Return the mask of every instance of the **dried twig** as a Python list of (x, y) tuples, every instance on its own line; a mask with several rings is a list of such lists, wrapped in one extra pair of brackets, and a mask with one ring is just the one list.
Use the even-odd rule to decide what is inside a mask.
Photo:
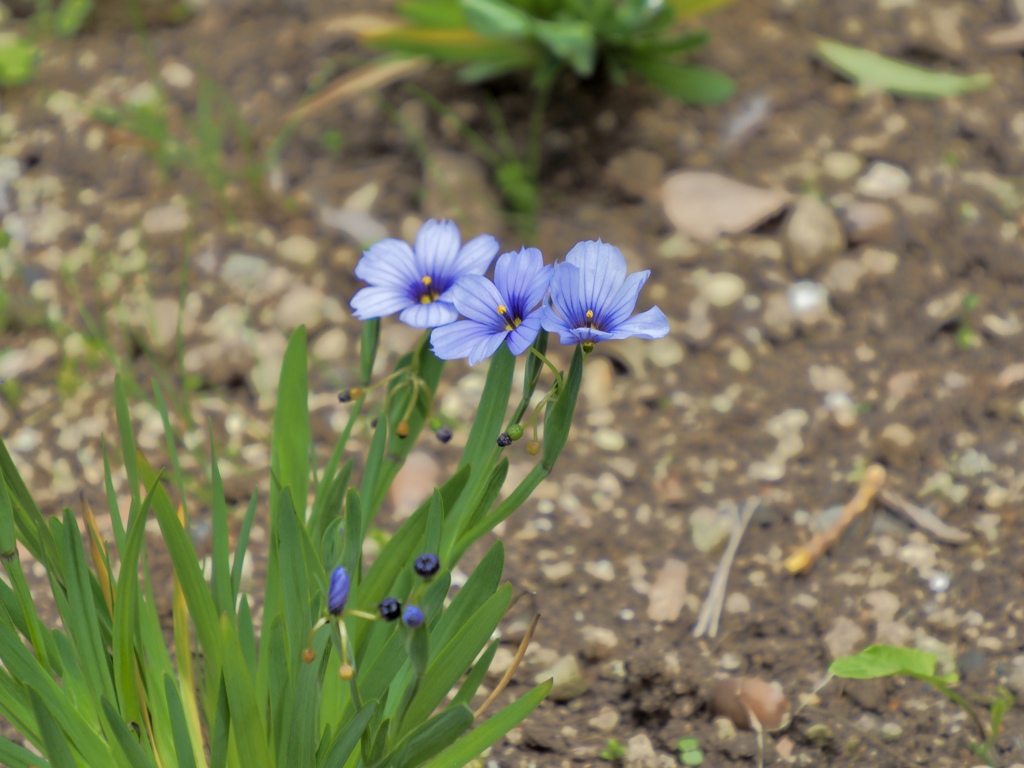
[(886, 479), (886, 470), (880, 464), (873, 464), (867, 469), (854, 497), (844, 506), (841, 516), (832, 528), (825, 532), (816, 534), (809, 542), (796, 550), (784, 563), (786, 569), (792, 574), (798, 574), (806, 571), (835, 543), (850, 524), (867, 509), (880, 490)]
[(285, 122), (289, 124), (307, 119), (337, 104), (371, 91), (380, 89), (394, 82), (427, 68), (430, 60), (425, 55), (412, 58), (371, 62), (336, 79), (314, 97), (292, 110), (286, 117)]
[(760, 500), (756, 497), (750, 497), (743, 510), (737, 518), (730, 533), (729, 542), (716, 570), (706, 599), (703, 604), (693, 631), (694, 637), (701, 637), (706, 634), (713, 639), (717, 634), (730, 570), (743, 535), (754, 513), (760, 505)]
[(519, 646), (511, 664), (498, 684), (488, 697), (473, 714), (475, 720), (480, 718), (508, 685), (519, 666), (525, 654), (540, 619), (540, 614), (536, 613), (533, 618)]
[(915, 504), (892, 489), (886, 488), (881, 490), (878, 497), (880, 503), (888, 509), (902, 515), (913, 524), (929, 533), (937, 539), (945, 543), (954, 544), (963, 544), (972, 540), (972, 536), (968, 533), (944, 522), (928, 509)]

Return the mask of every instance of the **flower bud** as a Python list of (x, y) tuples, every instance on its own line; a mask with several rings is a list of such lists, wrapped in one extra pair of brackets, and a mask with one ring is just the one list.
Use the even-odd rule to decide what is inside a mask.
[(437, 440), (443, 444), (447, 444), (451, 439), (453, 435), (452, 431), (447, 425), (442, 425), (436, 428), (435, 433)]
[(531, 440), (526, 443), (525, 448), (527, 454), (531, 456), (536, 456), (540, 451), (541, 446), (539, 442), (535, 440)]
[(506, 432), (502, 432), (497, 439), (496, 443), (500, 447), (507, 447), (511, 445), (513, 441), (511, 437)]
[(435, 553), (424, 553), (417, 558), (414, 564), (414, 569), (417, 574), (424, 579), (428, 579), (434, 576), (438, 571), (440, 567), (439, 559)]
[(311, 648), (305, 648), (302, 652), (302, 658), (303, 662), (308, 664), (314, 661), (316, 657), (316, 652)]
[(420, 627), (424, 623), (425, 617), (421, 609), (416, 606), (409, 605), (405, 607), (402, 616), (402, 620), (405, 625), (414, 629)]
[(328, 609), (331, 614), (336, 615), (340, 614), (344, 609), (348, 599), (351, 582), (346, 570), (343, 566), (337, 566), (331, 574), (328, 596)]
[(408, 436), (410, 429), (409, 425), (407, 421), (403, 420), (397, 426), (395, 432), (400, 438), (404, 438)]
[(354, 668), (349, 663), (345, 663), (340, 665), (338, 674), (340, 679), (345, 680), (351, 680), (354, 675)]
[(401, 611), (401, 604), (395, 597), (387, 597), (378, 604), (378, 611), (382, 619), (386, 621), (392, 621), (399, 618)]
[(521, 424), (516, 423), (509, 426), (509, 427), (506, 433), (510, 438), (513, 441), (519, 440), (524, 434), (524, 429)]
[(338, 394), (338, 401), (341, 403), (347, 403), (355, 399), (361, 398), (364, 393), (363, 389), (357, 387), (344, 390)]

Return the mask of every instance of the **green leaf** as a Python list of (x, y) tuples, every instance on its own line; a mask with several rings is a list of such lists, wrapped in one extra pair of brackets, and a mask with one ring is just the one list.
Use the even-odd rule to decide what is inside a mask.
[(474, 31), (486, 37), (524, 37), (530, 34), (534, 19), (527, 13), (503, 0), (461, 0), (461, 6), (467, 23)]
[(700, 105), (721, 103), (731, 98), (735, 91), (736, 86), (734, 81), (726, 75), (715, 70), (699, 66), (673, 63), (660, 57), (629, 57), (625, 63), (628, 68), (636, 73), (651, 85), (670, 96), (689, 104)]
[(479, 657), (461, 685), (456, 695), (452, 700), (452, 704), (464, 704), (469, 705), (483, 681), (501, 641), (495, 639)]
[(466, 705), (454, 705), (412, 731), (403, 739), (394, 752), (383, 763), (391, 768), (415, 768), (421, 765), (449, 745), (473, 724), (473, 714)]
[(568, 62), (576, 74), (582, 78), (588, 78), (594, 74), (597, 58), (597, 41), (594, 28), (587, 22), (574, 20), (554, 21), (537, 20), (534, 24), (533, 34), (547, 49), (559, 59)]
[(94, 5), (93, 0), (63, 0), (58, 7), (54, 17), (54, 30), (59, 37), (71, 37), (81, 30), (93, 9)]
[(115, 408), (117, 424), (119, 432), (122, 457), (128, 479), (128, 485), (132, 500), (132, 511), (134, 512), (140, 502), (140, 480), (131, 420), (123, 383), (119, 373), (115, 377)]
[(141, 746), (138, 739), (122, 719), (116, 708), (104, 696), (101, 703), (104, 714), (117, 742), (132, 768), (150, 768), (154, 765)]
[(499, 586), (504, 564), (504, 548), (500, 539), (494, 543), (464, 584), (455, 595), (450, 604), (432, 630), (432, 641), (436, 652), (445, 647), (460, 629), (469, 621), (471, 617), (495, 592)]
[(0, 86), (11, 87), (24, 84), (30, 80), (34, 74), (39, 52), (33, 43), (15, 37), (0, 48)]
[(379, 343), (380, 329), (380, 319), (373, 319), (363, 323), (361, 334), (361, 383), (365, 386), (371, 381), (373, 368)]
[(190, 735), (180, 696), (173, 678), (169, 675), (164, 675), (165, 692), (170, 718), (170, 722), (173, 734), (177, 761), (177, 768), (197, 768)]
[(343, 768), (352, 752), (358, 743), (373, 715), (377, 706), (377, 702), (369, 702), (351, 719), (347, 723), (344, 729), (340, 730), (323, 759), (319, 761), (318, 768)]
[(506, 584), (487, 600), (471, 617), (446, 646), (439, 651), (431, 662), (416, 694), (409, 706), (404, 722), (411, 725), (424, 721), (443, 699), (452, 687), (470, 666), (490, 637), (507, 608), (511, 595), (511, 584)]
[(543, 448), (541, 464), (549, 470), (553, 467), (568, 438), (582, 380), (583, 356), (581, 345), (577, 345), (572, 357), (568, 373), (564, 378), (562, 387), (554, 404), (549, 406), (545, 415)]
[(426, 764), (423, 768), (463, 768), (527, 717), (546, 697), (552, 686), (552, 681), (545, 681), (458, 740)]
[(254, 490), (241, 525), (236, 545), (231, 576), (232, 594), (236, 599), (239, 592), (244, 563), (251, 530), (254, 520), (259, 491)]
[(41, 734), (45, 752), (53, 768), (78, 768), (70, 748), (60, 727), (47, 708), (40, 693), (33, 689), (29, 688), (28, 692), (34, 710)]
[(0, 736), (0, 764), (12, 768), (51, 768), (51, 764), (42, 758), (5, 738)]
[(212, 732), (210, 739), (210, 767), (227, 766), (227, 757), (230, 740), (230, 726), (231, 722), (229, 701), (224, 679), (222, 675), (219, 680), (218, 698), (213, 722), (210, 727)]
[(935, 677), (938, 659), (935, 655), (921, 650), (884, 645), (871, 645), (857, 654), (839, 658), (832, 662), (828, 672), (836, 677), (854, 679), (871, 679), (901, 674), (919, 677)]
[(309, 486), (309, 454), (311, 442), (311, 434), (308, 409), (308, 377), (306, 355), (306, 331), (304, 326), (299, 326), (291, 335), (283, 358), (273, 422), (273, 431), (271, 453), (271, 469), (281, 486), (277, 488), (271, 483), (271, 527), (273, 528), (279, 506), (277, 494), (284, 489), (290, 489), (294, 509), (299, 518), (304, 520)]
[(274, 768), (268, 751), (264, 723), (259, 710), (255, 689), (249, 670), (239, 646), (234, 627), (227, 615), (220, 618), (220, 632), (223, 651), (223, 678), (226, 685), (230, 714), (236, 737), (235, 741), (241, 764), (249, 768)]
[(209, 432), (211, 456), (211, 507), (212, 549), (210, 557), (212, 574), (211, 585), (215, 604), (219, 613), (228, 612), (234, 616), (234, 597), (229, 559), (230, 546), (228, 524), (228, 514), (214, 440), (212, 420), (209, 425)]
[(717, 9), (730, 4), (736, 0), (665, 0), (676, 15), (677, 19), (684, 19), (706, 14)]
[(929, 99), (942, 98), (989, 87), (993, 81), (992, 75), (984, 72), (971, 75), (960, 75), (952, 73), (933, 71), (884, 56), (875, 52), (824, 38), (819, 38), (816, 44), (817, 53), (828, 65), (841, 74), (853, 80), (862, 87), (889, 92), (896, 95)]
[(459, 0), (407, 0), (398, 4), (398, 12), (404, 17), (420, 26), (431, 27), (457, 27), (465, 25), (465, 18)]

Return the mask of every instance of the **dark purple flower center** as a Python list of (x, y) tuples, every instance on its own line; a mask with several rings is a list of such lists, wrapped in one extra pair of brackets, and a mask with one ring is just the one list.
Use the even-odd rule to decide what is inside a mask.
[(508, 308), (503, 304), (499, 304), (496, 309), (497, 313), (505, 322), (505, 331), (513, 331), (522, 323), (522, 319), (519, 315), (520, 313), (514, 311), (510, 312)]
[(595, 330), (601, 330), (598, 323), (595, 320), (595, 312), (591, 309), (587, 309), (585, 315), (585, 320), (584, 327)]
[(440, 279), (436, 279), (430, 275), (424, 275), (416, 285), (412, 287), (413, 298), (421, 304), (429, 304), (435, 302), (448, 288), (447, 281)]

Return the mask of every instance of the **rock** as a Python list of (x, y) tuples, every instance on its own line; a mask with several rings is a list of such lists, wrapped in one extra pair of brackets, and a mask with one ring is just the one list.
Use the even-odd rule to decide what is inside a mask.
[(864, 249), (860, 256), (860, 261), (868, 274), (881, 277), (889, 275), (895, 272), (899, 265), (900, 258), (896, 253), (878, 248), (873, 247), (869, 247)]
[(486, 673), (486, 678), (493, 683), (502, 679), (505, 674), (511, 667), (514, 662), (515, 654), (512, 650), (503, 646), (499, 646), (494, 655)]
[(887, 684), (884, 678), (875, 678), (862, 680), (849, 679), (843, 681), (843, 693), (855, 702), (863, 709), (874, 712), (882, 712), (888, 700)]
[(324, 323), (324, 305), (327, 298), (323, 292), (318, 288), (306, 285), (295, 285), (281, 297), (275, 310), (274, 320), (276, 327), (286, 333), (290, 333), (300, 325), (305, 325), (308, 332), (312, 333), (317, 331)]
[(595, 410), (609, 407), (613, 401), (613, 392), (614, 370), (611, 360), (594, 354), (587, 362), (588, 366), (587, 374), (584, 378), (581, 387), (582, 393), (590, 409)]
[(724, 605), (724, 609), (726, 613), (735, 614), (746, 614), (750, 612), (751, 608), (751, 603), (750, 599), (745, 593), (733, 592), (728, 595)]
[(880, 734), (882, 741), (890, 743), (898, 741), (903, 735), (903, 728), (894, 722), (887, 722), (882, 724), (880, 731)]
[(788, 306), (789, 313), (792, 318), (806, 325), (811, 325), (822, 319), (828, 314), (829, 306), (829, 289), (822, 284), (811, 281), (799, 281), (791, 285), (787, 290), (785, 296)]
[(488, 232), (501, 231), (503, 227), (500, 211), (505, 207), (495, 193), (489, 181), (487, 171), (482, 162), (468, 154), (435, 149), (430, 154), (431, 161), (427, 166), (422, 195), (422, 208), (425, 215), (437, 218), (462, 219), (474, 222), (478, 231)]
[(705, 273), (694, 276), (694, 281), (697, 285), (700, 294), (712, 307), (725, 308), (731, 306), (741, 299), (746, 294), (746, 283), (740, 276), (730, 273), (723, 272), (719, 273)]
[(284, 260), (299, 266), (309, 266), (315, 262), (318, 254), (318, 248), (316, 242), (304, 235), (292, 235), (279, 242), (277, 246), (277, 253)]
[(541, 570), (545, 578), (553, 584), (561, 584), (566, 582), (571, 577), (575, 570), (573, 564), (568, 561), (560, 561), (552, 563), (546, 563), (541, 566)]
[(588, 720), (588, 726), (602, 733), (608, 733), (614, 730), (620, 721), (620, 715), (617, 709), (611, 706), (605, 705), (599, 710), (598, 714)]
[(343, 360), (347, 347), (348, 340), (344, 331), (339, 328), (330, 328), (318, 337), (313, 343), (311, 350), (313, 356), (323, 362), (338, 364)]
[(847, 237), (851, 243), (878, 242), (883, 242), (891, 238), (895, 228), (896, 217), (891, 208), (884, 203), (869, 201), (855, 201), (845, 208), (842, 215)]
[[(675, 765), (675, 761), (666, 755), (659, 755), (655, 752), (653, 744), (647, 734), (639, 734), (629, 739), (623, 759), (623, 768), (670, 768)], [(667, 758), (667, 762), (663, 758)]]
[(724, 716), (719, 716), (714, 718), (713, 725), (716, 743), (722, 744), (730, 742), (737, 738), (737, 729), (731, 718)]
[(412, 514), (422, 502), (429, 498), (433, 490), (440, 482), (441, 469), (438, 463), (430, 454), (423, 451), (412, 451), (397, 474), (389, 489), (388, 498), (391, 504), (393, 514), (396, 520), (403, 520)]
[(907, 193), (911, 185), (910, 175), (901, 167), (881, 161), (877, 161), (871, 165), (867, 172), (858, 179), (855, 185), (856, 192), (865, 197), (877, 199), (891, 199), (899, 197)]
[(148, 237), (158, 237), (182, 234), (188, 228), (190, 221), (188, 209), (184, 203), (176, 202), (151, 208), (144, 213), (141, 225), (142, 232)]
[(689, 316), (680, 329), (689, 342), (699, 345), (709, 340), (714, 332), (714, 325), (710, 318), (710, 303), (702, 296), (698, 295), (689, 303)]
[(648, 594), (649, 604), (647, 614), (650, 620), (656, 622), (674, 622), (679, 618), (687, 597), (687, 589), (688, 567), (686, 563), (680, 560), (669, 558), (656, 576)]
[[(672, 368), (680, 364), (685, 357), (685, 347), (670, 335), (662, 338), (647, 342), (644, 346), (647, 358), (658, 368)], [(588, 360), (588, 365), (596, 361)]]
[(863, 159), (855, 153), (843, 151), (832, 151), (823, 156), (822, 165), (824, 172), (830, 177), (839, 181), (846, 181), (856, 176), (863, 169)]
[(838, 220), (829, 206), (813, 195), (804, 195), (799, 198), (785, 226), (783, 235), (786, 242), (791, 270), (798, 276), (806, 276), (843, 251), (846, 246), (846, 237)]
[(340, 231), (347, 235), (355, 242), (363, 246), (368, 246), (389, 236), (388, 229), (368, 212), (343, 208), (334, 208), (327, 206), (321, 206), (318, 210), (319, 220), (323, 226)]
[(222, 266), (220, 272), (221, 279), (237, 296), (244, 297), (259, 286), (267, 277), (270, 271), (270, 264), (263, 258), (248, 254), (235, 252), (229, 255)]
[(255, 361), (252, 350), (248, 342), (240, 336), (229, 336), (206, 343), (191, 346), (186, 349), (183, 362), (186, 373), (200, 376), (208, 384), (218, 386), (240, 382), (249, 376)]
[(610, 160), (605, 170), (605, 180), (612, 186), (618, 189), (630, 198), (641, 199), (655, 190), (664, 173), (664, 162), (659, 154), (639, 148), (630, 148)]
[(593, 441), (595, 445), (605, 451), (612, 452), (617, 452), (623, 450), (626, 446), (627, 442), (623, 433), (609, 427), (603, 427), (595, 430), (593, 437)]
[(873, 619), (877, 622), (890, 621), (894, 619), (901, 606), (900, 598), (893, 592), (886, 590), (874, 590), (864, 595), (864, 601), (868, 606)]
[(808, 370), (810, 384), (815, 391), (822, 393), (828, 393), (837, 392), (848, 393), (853, 391), (854, 386), (848, 375), (842, 368), (832, 365), (811, 365)]
[(536, 675), (535, 682), (539, 684), (551, 678), (554, 682), (548, 697), (551, 701), (564, 702), (577, 698), (588, 690), (588, 686), (582, 674), (575, 656), (568, 654), (560, 658), (551, 667)]
[(775, 292), (765, 296), (763, 319), (766, 334), (773, 340), (779, 342), (787, 341), (793, 337), (796, 318), (791, 310), (788, 295), (783, 292)]
[(181, 90), (187, 89), (191, 87), (195, 79), (194, 72), (186, 65), (178, 61), (169, 61), (161, 67), (160, 73), (161, 79), (169, 86)]
[(890, 466), (897, 469), (909, 469), (917, 463), (920, 457), (920, 449), (917, 443), (916, 435), (910, 427), (901, 423), (891, 423), (884, 428), (878, 438), (876, 450), (880, 457)]
[(847, 258), (837, 260), (831, 264), (822, 277), (822, 283), (829, 292), (838, 295), (852, 295), (857, 292), (860, 282), (868, 270), (859, 259)]
[(588, 562), (584, 564), (584, 571), (592, 577), (600, 581), (609, 582), (614, 581), (615, 577), (615, 570), (613, 565), (609, 559), (601, 559), (593, 562)]
[(662, 202), (667, 218), (682, 233), (702, 242), (711, 242), (724, 234), (734, 234), (747, 231), (778, 214), (791, 200), (790, 194), (780, 191), (754, 187), (718, 174), (699, 171), (681, 171), (668, 176), (662, 186)]
[(269, 331), (255, 334), (253, 340), (253, 352), (255, 360), (255, 364), (250, 374), (251, 381), (258, 395), (258, 407), (269, 410), (274, 404), (279, 382), (280, 370), (287, 344), (287, 338), (278, 331)]
[(704, 553), (709, 553), (715, 550), (727, 540), (735, 524), (735, 519), (729, 514), (706, 507), (700, 507), (692, 512), (689, 519), (691, 538), (696, 549)]
[(0, 379), (15, 379), (31, 373), (46, 364), (57, 356), (60, 350), (60, 346), (56, 340), (48, 337), (41, 337), (31, 341), (23, 348), (4, 349), (0, 356)]
[(824, 636), (823, 640), (833, 660), (854, 653), (863, 643), (866, 638), (866, 633), (855, 621), (841, 615), (835, 621), (832, 627)]
[(618, 637), (613, 630), (599, 626), (587, 625), (580, 630), (582, 636), (581, 651), (584, 658), (590, 661), (602, 661), (612, 656), (619, 643)]

